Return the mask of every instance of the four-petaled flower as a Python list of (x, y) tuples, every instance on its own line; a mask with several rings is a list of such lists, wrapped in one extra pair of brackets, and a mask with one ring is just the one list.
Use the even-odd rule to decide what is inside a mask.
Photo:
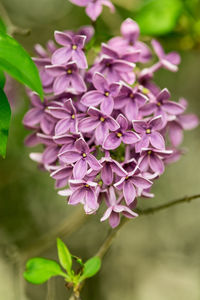
[(109, 134), (108, 135), (105, 140), (103, 144), (103, 148), (107, 150), (111, 150), (115, 149), (120, 146), (121, 142), (122, 142), (125, 144), (134, 144), (140, 140), (140, 136), (136, 133), (130, 130), (128, 130), (128, 122), (126, 118), (121, 114), (117, 116), (117, 121), (120, 126), (120, 128), (116, 130), (116, 131)]
[(82, 69), (86, 69), (88, 67), (86, 58), (84, 53), (83, 50), (85, 44), (86, 36), (79, 35), (71, 36), (69, 34), (57, 31), (56, 31), (54, 36), (57, 43), (65, 47), (60, 48), (53, 53), (52, 58), (52, 64), (55, 65), (65, 65), (71, 60), (75, 62), (76, 62), (77, 66)]
[(122, 198), (123, 197), (119, 197), (117, 200), (116, 197), (115, 192), (113, 187), (110, 187), (109, 190), (109, 196), (107, 193), (106, 197), (106, 201), (108, 208), (101, 219), (101, 221), (104, 221), (109, 218), (109, 223), (112, 228), (114, 228), (118, 226), (120, 221), (120, 213), (121, 213), (128, 218), (133, 218), (138, 216), (138, 214), (134, 212), (128, 207), (124, 205), (121, 204)]
[(73, 151), (69, 151), (67, 150), (59, 154), (59, 158), (63, 163), (70, 164), (75, 163), (73, 170), (73, 175), (75, 179), (81, 179), (86, 175), (87, 171), (87, 167), (88, 165), (94, 170), (100, 170), (102, 166), (101, 165), (97, 159), (91, 154), (90, 155), (90, 150), (88, 144), (81, 138), (75, 142), (75, 150)]

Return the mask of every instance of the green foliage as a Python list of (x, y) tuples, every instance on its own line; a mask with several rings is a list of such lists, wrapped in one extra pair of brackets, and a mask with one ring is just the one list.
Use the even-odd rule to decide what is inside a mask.
[(0, 88), (4, 89), (2, 88), (4, 88), (6, 79), (5, 78), (4, 72), (0, 69)]
[(182, 8), (182, 2), (179, 0), (149, 0), (143, 5), (138, 13), (135, 18), (136, 22), (138, 22), (141, 30), (141, 33), (147, 35), (161, 35), (166, 34), (173, 30), (177, 23), (178, 17), (180, 16)]
[[(10, 121), (11, 116), (11, 112), (10, 105), (6, 96), (3, 90), (0, 88), (0, 155), (4, 157), (5, 159), (6, 152), (6, 148), (8, 136)], [(1, 87), (3, 86), (3, 84), (4, 80), (2, 78), (4, 77), (0, 78)], [(1, 72), (0, 74), (2, 75)]]
[[(63, 272), (59, 264), (55, 261), (42, 258), (33, 258), (28, 261), (26, 265), (26, 270), (24, 273), (24, 278), (31, 283), (36, 284), (41, 284), (45, 282), (49, 279), (54, 276), (60, 276), (64, 277), (66, 282), (70, 284), (69, 286), (73, 287), (76, 291), (79, 287), (80, 283), (86, 279), (91, 277), (95, 275), (99, 270), (101, 266), (101, 259), (98, 257), (93, 257), (89, 259), (86, 263), (83, 263), (82, 259), (76, 256), (72, 255), (69, 251), (67, 247), (58, 237), (57, 242), (58, 255), (61, 266), (67, 271), (67, 273)], [(74, 259), (78, 262), (81, 267), (82, 268), (77, 271), (72, 270), (72, 259)]]
[(183, 5), (181, 0), (145, 0), (141, 6), (137, 11), (130, 11), (120, 6), (117, 6), (118, 13), (124, 18), (132, 18), (140, 25), (141, 34), (146, 35), (152, 35), (156, 36), (168, 34), (170, 32), (174, 29), (177, 23), (178, 18), (181, 14)]
[(20, 82), (26, 85), (31, 89), (38, 93), (42, 99), (43, 97), (43, 93), (42, 86), (37, 68), (27, 52), (23, 48), (17, 41), (2, 31), (0, 31), (0, 67), (9, 74)]
[(28, 261), (26, 265), (26, 270), (24, 274), (25, 279), (31, 283), (36, 284), (41, 284), (45, 282), (49, 279), (54, 276), (61, 276), (66, 277), (65, 273), (62, 271), (58, 263), (55, 262), (55, 261), (42, 258), (33, 258)]
[(70, 253), (66, 245), (65, 245), (58, 237), (57, 242), (58, 255), (61, 266), (66, 270), (69, 275), (73, 272), (71, 271), (72, 265), (72, 258)]
[(89, 259), (84, 265), (83, 273), (82, 274), (79, 280), (80, 281), (82, 281), (86, 279), (87, 278), (93, 277), (100, 269), (101, 267), (101, 259), (98, 257), (93, 257)]
[(6, 33), (6, 27), (2, 19), (0, 17), (0, 31)]

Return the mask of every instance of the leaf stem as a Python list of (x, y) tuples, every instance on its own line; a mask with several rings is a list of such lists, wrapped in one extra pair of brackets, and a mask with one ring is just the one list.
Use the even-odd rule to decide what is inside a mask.
[(0, 1), (0, 15), (7, 28), (7, 33), (12, 36), (15, 34), (24, 35), (28, 35), (30, 33), (30, 29), (27, 29), (21, 28), (12, 23), (12, 22), (3, 4)]

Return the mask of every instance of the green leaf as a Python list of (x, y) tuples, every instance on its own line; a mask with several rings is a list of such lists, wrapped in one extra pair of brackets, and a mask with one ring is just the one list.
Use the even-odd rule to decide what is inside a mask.
[(180, 15), (182, 11), (182, 2), (179, 0), (149, 0), (144, 4), (136, 15), (135, 17), (135, 21), (139, 24), (141, 31), (142, 34), (149, 35), (163, 35), (168, 33), (172, 31), (176, 25), (177, 23), (178, 18)]
[(6, 32), (6, 26), (1, 18), (0, 19), (0, 31), (4, 32), (5, 34)]
[(79, 279), (79, 282), (85, 280), (87, 278), (93, 277), (100, 269), (101, 265), (101, 259), (98, 257), (93, 257), (87, 261), (84, 265), (83, 273), (82, 274)]
[(67, 274), (71, 274), (72, 260), (71, 254), (70, 253), (67, 247), (62, 241), (62, 240), (58, 238), (57, 241), (57, 243), (58, 255), (61, 266), (69, 273)]
[(17, 41), (5, 33), (0, 30), (0, 67), (20, 82), (26, 85), (31, 89), (38, 93), (42, 99), (43, 97), (43, 90), (38, 71), (34, 63), (27, 52), (23, 48)]
[(1, 88), (0, 90), (0, 155), (2, 155), (4, 159), (5, 158), (6, 152), (6, 148), (8, 136), (10, 122), (11, 116), (11, 112), (10, 105), (6, 96), (3, 90)]
[(32, 258), (27, 262), (26, 266), (26, 270), (24, 273), (24, 278), (31, 283), (36, 284), (41, 284), (45, 282), (49, 279), (54, 276), (61, 276), (66, 277), (66, 275), (61, 269), (58, 263), (55, 262), (55, 261), (42, 258)]
[(2, 88), (3, 89), (5, 85), (6, 79), (3, 71), (0, 69), (0, 88)]

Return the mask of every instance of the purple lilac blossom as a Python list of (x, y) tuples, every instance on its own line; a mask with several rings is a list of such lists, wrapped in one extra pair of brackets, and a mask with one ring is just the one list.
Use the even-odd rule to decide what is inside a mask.
[[(89, 27), (80, 28), (77, 33), (73, 31), (55, 32), (56, 42), (62, 47), (57, 47), (53, 41), (48, 42), (47, 50), (36, 44), (36, 52), (38, 57), (34, 59), (39, 70), (45, 94), (45, 99), (43, 103), (37, 94), (28, 92), (31, 102), (31, 108), (26, 114), (23, 121), (26, 128), (33, 132), (26, 138), (26, 145), (30, 147), (42, 144), (44, 149), (41, 153), (30, 153), (31, 159), (37, 162), (41, 170), (46, 170), (55, 181), (55, 188), (60, 189), (59, 194), (67, 198), (68, 204), (75, 205), (82, 204), (86, 214), (93, 214), (105, 203), (107, 208), (100, 221), (108, 220), (112, 228), (118, 226), (121, 215), (132, 219), (138, 215), (133, 211), (139, 202), (139, 197), (153, 198), (152, 188), (153, 184), (163, 173), (167, 164), (172, 163), (179, 159), (185, 151), (179, 147), (183, 139), (183, 131), (193, 129), (198, 125), (199, 121), (196, 115), (185, 113), (187, 106), (186, 100), (182, 98), (179, 102), (172, 101), (170, 93), (166, 88), (162, 89), (152, 80), (156, 71), (163, 68), (173, 71), (177, 71), (180, 58), (178, 54), (173, 52), (166, 54), (159, 43), (154, 40), (152, 44), (155, 53), (160, 60), (149, 67), (152, 54), (148, 46), (139, 40), (140, 31), (136, 22), (128, 18), (121, 24), (121, 32), (122, 36), (113, 38), (99, 47), (100, 51), (89, 69), (87, 64), (85, 45), (94, 34), (93, 28)], [(100, 13), (103, 5), (108, 5), (112, 8), (111, 1), (96, 0), (73, 0), (72, 2), (80, 6), (85, 6), (88, 14), (94, 9), (92, 17), (94, 20)]]

